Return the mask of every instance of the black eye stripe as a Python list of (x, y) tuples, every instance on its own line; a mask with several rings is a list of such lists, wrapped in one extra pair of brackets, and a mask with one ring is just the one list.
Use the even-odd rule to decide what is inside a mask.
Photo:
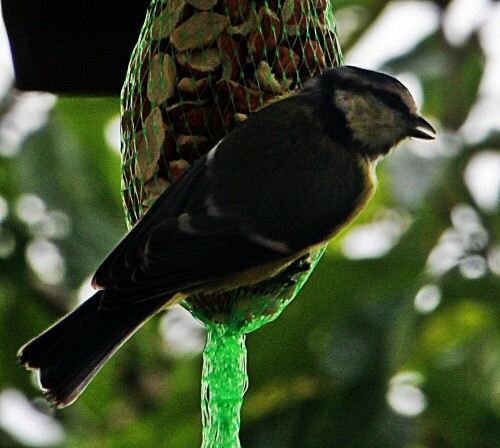
[(384, 89), (368, 85), (354, 85), (350, 83), (341, 83), (345, 85), (338, 85), (338, 86), (361, 96), (365, 95), (368, 93), (370, 93), (381, 101), (389, 107), (399, 112), (404, 115), (411, 115), (411, 111), (408, 105), (398, 94), (388, 91)]
[[(412, 105), (408, 103), (411, 97), (404, 85), (394, 78), (386, 74), (358, 68), (350, 66), (344, 66), (335, 68), (325, 72), (321, 79), (321, 81), (326, 91), (331, 91), (334, 97), (336, 89), (341, 89), (362, 96), (366, 96), (369, 92), (388, 107), (398, 112), (404, 116), (413, 115), (412, 109)], [(403, 98), (403, 94), (407, 94), (408, 98)]]
[(408, 105), (400, 96), (396, 94), (383, 89), (369, 88), (368, 90), (374, 94), (378, 98), (388, 106), (400, 112), (404, 115), (410, 115), (411, 111)]

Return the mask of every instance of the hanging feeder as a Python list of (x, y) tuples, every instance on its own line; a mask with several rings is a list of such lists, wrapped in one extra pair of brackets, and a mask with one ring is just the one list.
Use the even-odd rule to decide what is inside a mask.
[[(128, 227), (136, 223), (163, 191), (196, 161), (249, 115), (301, 87), (306, 81), (326, 68), (341, 64), (342, 57), (333, 22), (332, 7), (328, 0), (274, 0), (253, 2), (246, 0), (152, 0), (137, 44), (133, 52), (122, 94), (121, 134), (122, 138), (122, 190)], [(204, 355), (202, 388), (203, 448), (231, 448), (240, 446), (238, 438), (241, 405), (247, 385), (245, 335), (276, 318), (299, 291), (322, 254), (324, 247), (309, 255), (305, 271), (295, 275), (292, 283), (266, 282), (222, 293), (199, 294), (188, 297), (182, 305), (207, 327), (208, 337)]]

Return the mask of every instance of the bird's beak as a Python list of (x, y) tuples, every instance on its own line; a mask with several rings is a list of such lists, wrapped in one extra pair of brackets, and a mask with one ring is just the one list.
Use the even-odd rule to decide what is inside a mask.
[(431, 140), (435, 138), (435, 135), (431, 135), (423, 131), (425, 130), (431, 132), (436, 135), (436, 131), (430, 123), (421, 117), (417, 117), (412, 123), (411, 127), (408, 134), (411, 137), (419, 138), (420, 139)]

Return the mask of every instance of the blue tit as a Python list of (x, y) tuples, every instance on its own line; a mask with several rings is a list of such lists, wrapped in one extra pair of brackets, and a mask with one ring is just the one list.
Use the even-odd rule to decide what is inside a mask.
[(357, 216), (376, 191), (375, 166), (404, 138), (434, 139), (435, 130), (418, 112), (411, 94), (398, 80), (385, 74), (349, 66), (328, 69), (313, 79), (301, 90), (267, 106), (252, 115), (221, 141), (168, 188), (104, 261), (95, 274), (92, 284), (98, 291), (79, 307), (22, 348), (19, 354), (21, 364), (38, 372), (41, 385), (48, 400), (58, 407), (67, 406), (75, 400), (114, 352), (143, 324), (156, 313), (194, 294), (228, 291), (276, 278), (316, 248), (326, 243)]

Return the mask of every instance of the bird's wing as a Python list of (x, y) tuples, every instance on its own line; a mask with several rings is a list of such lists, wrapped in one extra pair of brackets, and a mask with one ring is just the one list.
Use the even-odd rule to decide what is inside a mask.
[(291, 97), (271, 105), (250, 117), (228, 136), (208, 156), (201, 159), (166, 191), (103, 263), (94, 277), (94, 284), (105, 289), (103, 304), (107, 307), (120, 307), (180, 291), (188, 291), (218, 282), (234, 274), (285, 258), (309, 246), (323, 241), (335, 226), (344, 222), (353, 208), (352, 187), (344, 182), (356, 175), (344, 172), (353, 164), (342, 160), (332, 160), (332, 149), (321, 120), (312, 104)]
[(179, 216), (183, 211), (186, 201), (193, 201), (193, 191), (201, 195), (206, 188), (207, 171), (205, 163), (195, 163), (181, 178), (176, 181), (160, 196), (146, 213), (135, 225), (100, 265), (93, 277), (92, 284), (96, 289), (103, 289), (111, 284), (119, 273), (115, 265), (123, 264), (128, 267), (133, 267), (141, 263), (141, 253), (152, 229), (162, 222)]
[(232, 274), (283, 258), (284, 254), (249, 239), (242, 233), (240, 224), (230, 217), (214, 216), (206, 205), (211, 191), (209, 187), (211, 176), (203, 157), (178, 180), (174, 182), (104, 261), (95, 274), (92, 282), (95, 287), (105, 289), (101, 305), (106, 308), (122, 307), (163, 296), (167, 297), (175, 292), (190, 290), (196, 287), (220, 281)]
[(150, 233), (146, 243), (138, 254), (131, 245), (131, 250), (134, 258), (140, 257), (139, 262), (130, 263), (126, 256), (116, 260), (112, 268), (113, 283), (106, 287), (103, 299), (103, 305), (108, 308), (116, 306), (120, 307), (157, 297), (163, 294), (166, 298), (179, 291), (188, 291), (222, 281), (233, 274), (245, 271), (255, 266), (281, 259), (283, 254), (254, 243), (243, 236), (238, 227), (226, 219), (209, 217), (203, 210), (190, 216), (190, 231), (186, 233), (185, 228), (179, 226), (179, 220), (174, 218), (163, 221)]
[[(301, 95), (296, 95), (274, 103), (251, 116), (222, 142), (213, 154), (209, 164), (213, 173), (213, 202), (222, 215), (231, 216), (243, 225), (243, 231), (247, 237), (259, 240), (264, 236), (270, 241), (288, 246), (291, 251), (297, 251), (324, 240), (351, 219), (370, 186), (365, 164), (331, 135), (341, 135), (345, 123), (339, 122), (330, 104), (326, 104)], [(332, 132), (333, 127), (339, 128)]]

